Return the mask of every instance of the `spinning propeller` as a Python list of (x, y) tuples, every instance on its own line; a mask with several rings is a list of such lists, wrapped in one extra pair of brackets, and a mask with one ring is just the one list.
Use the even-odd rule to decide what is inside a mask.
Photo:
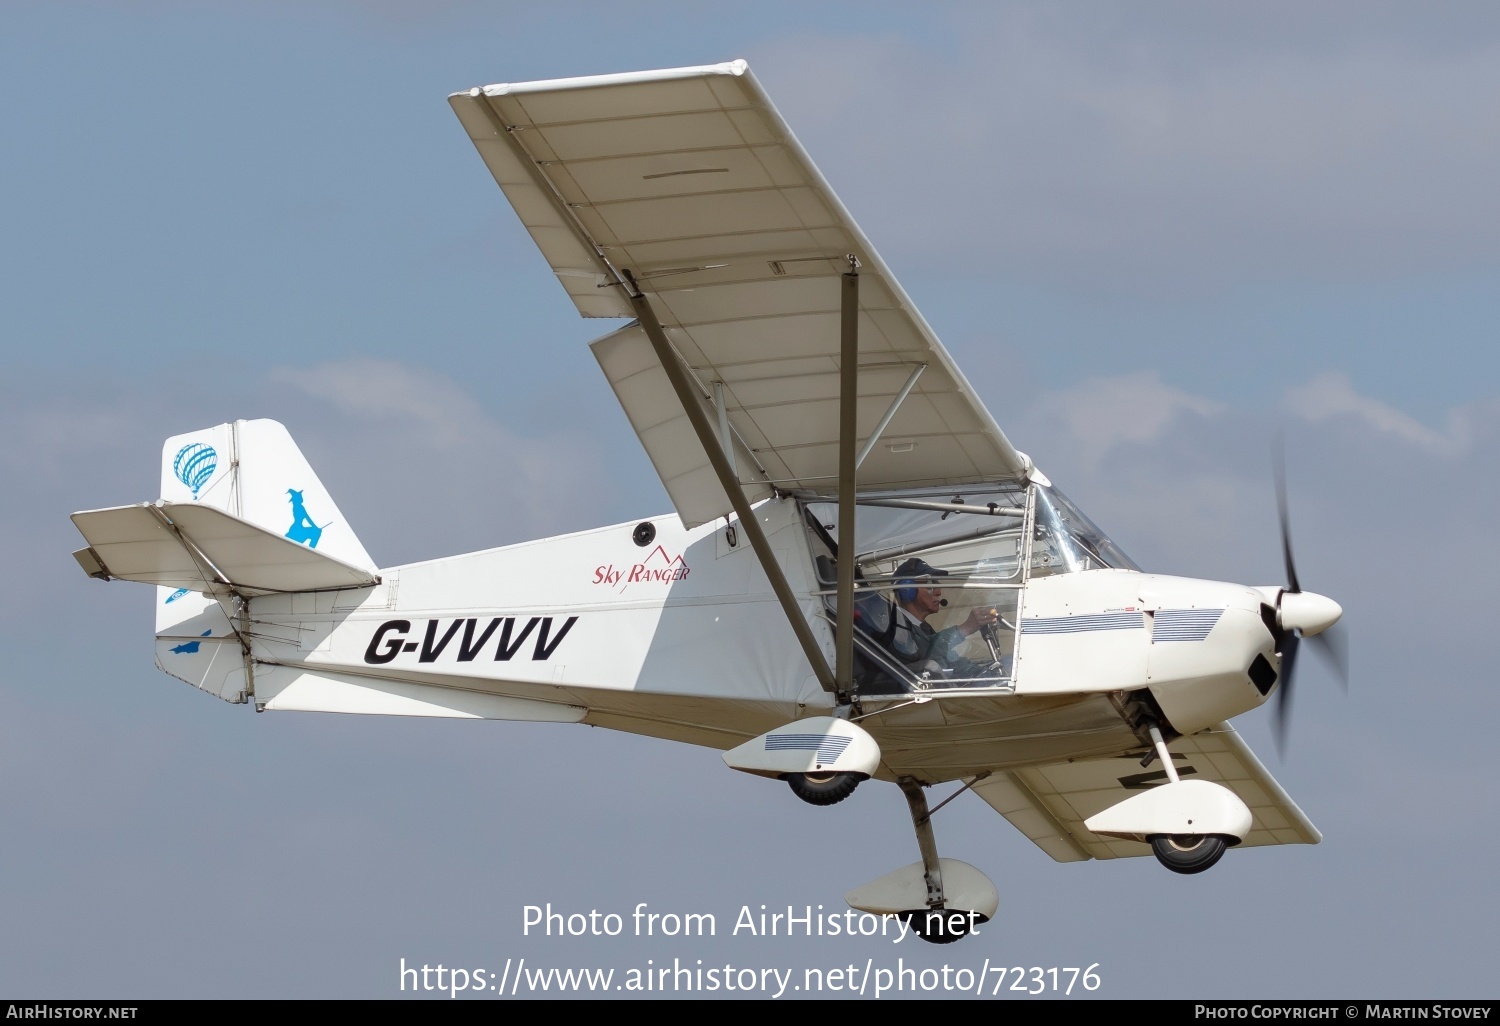
[(1291, 711), (1295, 664), (1301, 640), (1306, 637), (1333, 669), (1346, 693), (1348, 686), (1348, 654), (1347, 639), (1342, 627), (1337, 626), (1343, 612), (1339, 604), (1326, 596), (1302, 590), (1295, 566), (1290, 537), (1283, 447), (1279, 436), (1274, 449), (1277, 499), (1287, 585), (1277, 592), (1273, 632), (1281, 658), (1281, 683), (1274, 716), (1274, 728), (1279, 749), (1284, 753)]

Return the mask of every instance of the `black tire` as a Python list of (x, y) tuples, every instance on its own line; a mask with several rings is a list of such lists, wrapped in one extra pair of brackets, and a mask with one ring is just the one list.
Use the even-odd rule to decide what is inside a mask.
[(943, 909), (922, 909), (900, 913), (899, 918), (907, 924), (912, 933), (928, 943), (939, 944), (951, 944), (968, 935), (972, 927), (987, 922), (989, 917)]
[(1154, 835), (1149, 839), (1155, 856), (1164, 867), (1179, 874), (1196, 874), (1211, 868), (1221, 858), (1231, 841), (1221, 835)]
[(862, 779), (858, 774), (834, 772), (822, 774), (808, 774), (794, 773), (786, 775), (786, 779), (793, 792), (804, 801), (814, 805), (827, 806), (841, 802), (853, 793)]

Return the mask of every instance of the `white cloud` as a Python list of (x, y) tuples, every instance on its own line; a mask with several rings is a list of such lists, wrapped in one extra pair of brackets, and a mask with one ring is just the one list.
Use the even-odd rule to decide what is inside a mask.
[(1184, 392), (1162, 382), (1157, 371), (1144, 371), (1121, 376), (1089, 379), (1071, 388), (1042, 395), (1036, 405), (1037, 412), (1061, 426), (1077, 444), (1084, 464), (1093, 468), (1115, 448), (1123, 445), (1151, 443), (1161, 438), (1170, 425), (1184, 415), (1208, 417), (1224, 411), (1222, 404)]
[[(363, 358), (272, 372), (272, 379), (328, 404), (339, 416), (317, 419), (301, 444), (356, 526), (375, 559), (385, 565), (444, 556), (594, 526), (592, 492), (603, 475), (598, 444), (560, 429), (524, 436), (486, 411), (462, 385), (432, 371), (385, 360)], [(353, 451), (362, 452), (360, 473), (339, 470), (339, 455)], [(346, 474), (335, 489), (334, 473)]]
[(1357, 421), (1370, 431), (1395, 438), (1437, 454), (1453, 454), (1459, 448), (1458, 413), (1451, 419), (1455, 427), (1446, 434), (1431, 429), (1408, 415), (1373, 398), (1358, 394), (1347, 376), (1338, 372), (1329, 372), (1287, 392), (1287, 406), (1293, 412), (1311, 422), (1320, 422), (1338, 418), (1349, 418)]
[(445, 449), (478, 441), (514, 441), (507, 431), (485, 413), (473, 397), (449, 379), (428, 370), (372, 358), (359, 358), (307, 368), (281, 368), (271, 372), (274, 380), (297, 388), (310, 396), (330, 403), (345, 415), (355, 419), (403, 422), (406, 428), (420, 433), (426, 443)]

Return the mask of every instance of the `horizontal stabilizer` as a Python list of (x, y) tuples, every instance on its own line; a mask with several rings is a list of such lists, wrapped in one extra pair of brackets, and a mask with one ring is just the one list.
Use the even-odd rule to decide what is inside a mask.
[(367, 570), (343, 562), (211, 506), (167, 501), (75, 513), (71, 518), (90, 545), (75, 555), (89, 576), (133, 581), (201, 592), (237, 592), (247, 596), (363, 587), (378, 584), (381, 578)]

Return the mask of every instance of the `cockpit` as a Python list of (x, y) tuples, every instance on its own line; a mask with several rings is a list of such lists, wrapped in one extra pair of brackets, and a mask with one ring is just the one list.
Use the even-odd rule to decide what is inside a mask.
[[(1044, 576), (1107, 568), (1140, 569), (1057, 488), (1033, 484), (1011, 488), (988, 487), (974, 491), (865, 493), (857, 501), (854, 605), (856, 686), (861, 697), (947, 691), (1012, 691), (1022, 593), (1027, 581)], [(838, 503), (811, 497), (801, 503), (827, 618), (836, 620)]]

